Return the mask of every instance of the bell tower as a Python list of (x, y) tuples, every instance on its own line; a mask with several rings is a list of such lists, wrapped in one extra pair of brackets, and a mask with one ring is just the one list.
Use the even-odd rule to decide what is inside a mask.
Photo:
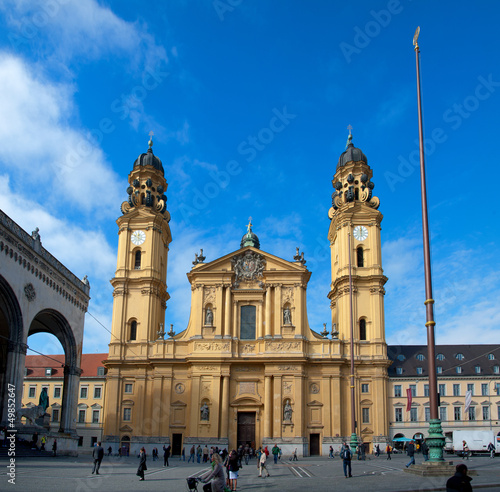
[(331, 220), (328, 236), (331, 250), (331, 289), (328, 295), (331, 302), (332, 314), (332, 326), (337, 329), (340, 339), (350, 340), (350, 315), (349, 270), (351, 271), (353, 291), (353, 307), (354, 341), (385, 345), (384, 310), (384, 285), (387, 279), (383, 274), (382, 265), (380, 230), (383, 216), (378, 209), (380, 202), (378, 198), (373, 196), (372, 172), (362, 151), (352, 144), (352, 134), (349, 134), (346, 150), (340, 156), (332, 183), (335, 190), (332, 196), (332, 207), (328, 213)]
[(129, 186), (127, 190), (128, 200), (121, 204), (122, 215), (117, 220), (119, 240), (116, 273), (111, 282), (114, 288), (114, 295), (112, 330), (109, 358), (126, 358), (126, 347), (135, 346), (134, 354), (147, 355), (148, 341), (158, 340), (158, 333), (164, 326), (166, 303), (169, 298), (166, 282), (168, 253), (171, 240), (171, 233), (169, 225), (170, 215), (166, 208), (167, 199), (166, 195), (167, 185), (161, 160), (153, 154), (151, 138), (148, 150), (137, 158), (128, 178)]

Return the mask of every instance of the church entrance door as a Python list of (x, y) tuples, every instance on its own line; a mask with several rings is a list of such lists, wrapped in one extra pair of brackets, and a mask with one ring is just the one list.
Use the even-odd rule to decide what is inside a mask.
[(172, 436), (172, 455), (175, 456), (179, 455), (180, 457), (182, 450), (182, 434), (177, 434), (175, 432)]
[(248, 444), (255, 448), (255, 430), (256, 412), (238, 412), (237, 442), (237, 446)]
[(310, 434), (310, 456), (316, 456), (320, 455), (320, 434)]

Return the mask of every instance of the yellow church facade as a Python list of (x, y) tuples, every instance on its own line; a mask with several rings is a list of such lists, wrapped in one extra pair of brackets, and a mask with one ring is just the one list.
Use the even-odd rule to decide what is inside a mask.
[(186, 329), (178, 334), (164, 332), (166, 302), (175, 302), (167, 292), (168, 253), (172, 239), (166, 202), (167, 187), (162, 162), (152, 153), (152, 141), (148, 152), (138, 157), (129, 176), (128, 200), (122, 204), (122, 216), (117, 220), (119, 236), (117, 271), (112, 281), (114, 300), (111, 342), (108, 355), (103, 441), (135, 450), (171, 443), (174, 455), (194, 444), (233, 448), (248, 443), (254, 447), (278, 444), (286, 455), (296, 448), (299, 455), (326, 455), (330, 446), (338, 451), (344, 439), (350, 441), (352, 433), (371, 450), (375, 444), (385, 445), (388, 438), (388, 360), (384, 329), (384, 276), (382, 271), (379, 200), (373, 196), (372, 172), (363, 153), (353, 146), (350, 137), (346, 151), (340, 157), (332, 183), (334, 187), (329, 229), (325, 228), (325, 239), (331, 247), (331, 287), (324, 300), (330, 303), (332, 315), (331, 327), (319, 334), (309, 328), (305, 291), (311, 274), (300, 251), (289, 261), (262, 250), (250, 222), (239, 249), (206, 264), (201, 251), (187, 277), (192, 293), (190, 318)]

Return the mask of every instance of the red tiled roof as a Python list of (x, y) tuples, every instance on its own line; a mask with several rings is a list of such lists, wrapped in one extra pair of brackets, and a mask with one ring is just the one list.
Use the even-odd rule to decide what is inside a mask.
[[(64, 373), (63, 364), (64, 366), (65, 356), (61, 354), (45, 356), (39, 355), (27, 355), (25, 365), (26, 369), (28, 369), (26, 378), (45, 378), (45, 368), (52, 368), (52, 377), (63, 377)], [(108, 353), (103, 353), (101, 354), (82, 354), (81, 365), (82, 372), (81, 377), (97, 377), (97, 367), (103, 367), (102, 361), (108, 358)]]

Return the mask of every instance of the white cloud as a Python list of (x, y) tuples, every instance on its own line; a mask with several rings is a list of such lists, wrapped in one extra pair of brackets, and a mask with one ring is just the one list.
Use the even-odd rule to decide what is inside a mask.
[[(73, 87), (69, 85), (55, 84), (45, 80), (35, 73), (20, 59), (0, 52), (0, 106), (9, 117), (0, 119), (0, 162), (11, 174), (18, 187), (25, 190), (30, 189), (42, 202), (56, 197), (45, 190), (50, 189), (57, 195), (57, 200), (64, 200), (67, 206), (79, 208), (85, 212), (94, 211), (102, 212), (114, 210), (122, 195), (119, 190), (125, 186), (123, 181), (114, 173), (106, 162), (102, 150), (82, 133), (70, 127), (69, 121), (73, 116)], [(107, 183), (107, 191), (98, 197), (92, 197), (95, 191), (96, 176), (99, 176), (99, 183)]]
[(135, 70), (145, 59), (145, 66), (154, 66), (158, 60), (167, 61), (167, 56), (164, 48), (156, 44), (153, 37), (148, 33), (147, 25), (127, 22), (117, 16), (107, 7), (101, 5), (94, 0), (5, 0), (0, 3), (0, 7), (5, 13), (12, 31), (9, 36), (14, 48), (21, 46), (28, 45), (48, 56), (51, 61), (64, 65), (73, 58), (94, 60), (110, 54), (128, 56), (130, 68)]

